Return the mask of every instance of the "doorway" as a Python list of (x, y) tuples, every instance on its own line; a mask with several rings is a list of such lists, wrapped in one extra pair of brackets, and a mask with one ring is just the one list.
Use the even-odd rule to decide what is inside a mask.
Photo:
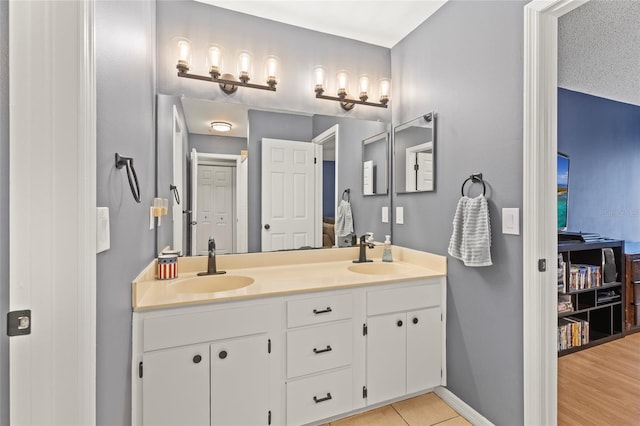
[(336, 124), (312, 139), (312, 143), (316, 144), (316, 149), (321, 155), (316, 155), (318, 158), (322, 158), (322, 175), (316, 178), (316, 193), (319, 195), (317, 203), (321, 203), (321, 215), (316, 222), (316, 232), (320, 234), (319, 239), (323, 242), (321, 246), (326, 248), (338, 246), (334, 231), (340, 193), (339, 188), (339, 125)]

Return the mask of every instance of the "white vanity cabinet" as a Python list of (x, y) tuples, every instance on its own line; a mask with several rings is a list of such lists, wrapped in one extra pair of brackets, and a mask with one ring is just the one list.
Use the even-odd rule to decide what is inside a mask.
[(366, 355), (367, 404), (370, 405), (414, 393), (444, 384), (443, 360), (444, 344), (443, 287), (440, 280), (431, 280), (426, 283), (422, 283), (403, 287), (367, 291), (367, 334)]
[(133, 408), (133, 423), (145, 425), (266, 425), (270, 422), (271, 377), (272, 367), (279, 365), (272, 352), (271, 336), (268, 332), (277, 314), (273, 312), (277, 306), (234, 303), (214, 305), (208, 308), (182, 308), (139, 313), (134, 313), (134, 362), (135, 374), (132, 388), (135, 397), (141, 403)]

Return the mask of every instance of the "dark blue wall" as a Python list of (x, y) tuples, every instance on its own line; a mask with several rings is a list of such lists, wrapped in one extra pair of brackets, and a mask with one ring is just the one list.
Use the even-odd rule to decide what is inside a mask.
[(323, 161), (323, 217), (335, 217), (335, 161)]
[(570, 158), (568, 207), (568, 229), (572, 231), (594, 232), (604, 236), (632, 241), (640, 241), (640, 152), (640, 107), (565, 89), (558, 88), (558, 151), (567, 154)]

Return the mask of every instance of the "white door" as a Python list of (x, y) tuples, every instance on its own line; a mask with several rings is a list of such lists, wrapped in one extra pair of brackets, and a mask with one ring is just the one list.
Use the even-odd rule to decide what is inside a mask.
[(9, 235), (1, 235), (9, 240), (9, 310), (32, 310), (31, 334), (9, 337), (9, 361), (3, 359), (1, 377), (6, 380), (4, 368), (9, 365), (10, 425), (28, 425), (95, 424), (96, 390), (96, 132), (95, 74), (93, 48), (93, 2), (84, 1), (62, 2), (18, 1), (9, 3), (9, 156)]
[(209, 424), (209, 404), (210, 400), (209, 389), (209, 344), (201, 344), (144, 353), (143, 362), (142, 392), (143, 402), (143, 425), (202, 425)]
[(198, 195), (198, 155), (195, 149), (193, 149), (190, 155), (191, 173), (190, 198), (191, 202), (190, 209), (190, 238), (191, 244), (190, 251), (190, 255), (197, 255), (197, 241), (198, 237), (197, 228), (197, 211), (198, 205), (197, 201)]
[(442, 361), (442, 332), (441, 311), (439, 307), (407, 312), (407, 393), (411, 393), (440, 385), (442, 381), (441, 371)]
[(367, 357), (366, 366), (367, 388), (367, 406), (401, 396), (406, 393), (406, 313), (394, 313), (367, 318)]
[(234, 253), (235, 232), (234, 231), (236, 219), (235, 210), (235, 168), (227, 166), (200, 165), (198, 167), (198, 209), (197, 216), (198, 238), (197, 255), (208, 254), (208, 237), (214, 237), (216, 244), (216, 254)]
[(433, 152), (418, 152), (416, 161), (418, 169), (417, 170), (417, 191), (433, 191)]
[(267, 251), (289, 249), (295, 249), (305, 246), (319, 247), (322, 241), (316, 241), (314, 229), (316, 212), (315, 179), (316, 164), (314, 164), (315, 145), (307, 142), (267, 139), (262, 139), (262, 251)]
[(228, 426), (267, 425), (269, 417), (269, 365), (268, 340), (265, 334), (246, 337), (211, 344), (211, 424)]
[(175, 188), (171, 194), (173, 229), (173, 250), (183, 251), (183, 228), (182, 197), (184, 196), (183, 189), (183, 126), (179, 118), (176, 107), (174, 104), (173, 109), (173, 185)]
[(371, 160), (363, 162), (363, 195), (374, 195), (374, 169), (373, 162), (374, 161)]

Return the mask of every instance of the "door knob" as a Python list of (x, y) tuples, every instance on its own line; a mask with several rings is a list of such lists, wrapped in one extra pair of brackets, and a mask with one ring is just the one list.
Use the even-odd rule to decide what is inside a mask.
[(192, 226), (196, 226), (197, 225), (197, 221), (194, 221), (190, 222), (191, 227)]
[(193, 358), (193, 362), (197, 364), (201, 362), (202, 358), (201, 355), (195, 355)]
[(219, 352), (219, 357), (220, 359), (224, 359), (226, 358), (228, 354), (227, 355), (227, 351), (223, 350)]
[(402, 319), (401, 321), (400, 319), (397, 323), (398, 328), (399, 327), (402, 327), (403, 323)]
[(269, 224), (265, 224), (264, 227), (265, 230), (269, 230), (270, 229), (270, 225)]

